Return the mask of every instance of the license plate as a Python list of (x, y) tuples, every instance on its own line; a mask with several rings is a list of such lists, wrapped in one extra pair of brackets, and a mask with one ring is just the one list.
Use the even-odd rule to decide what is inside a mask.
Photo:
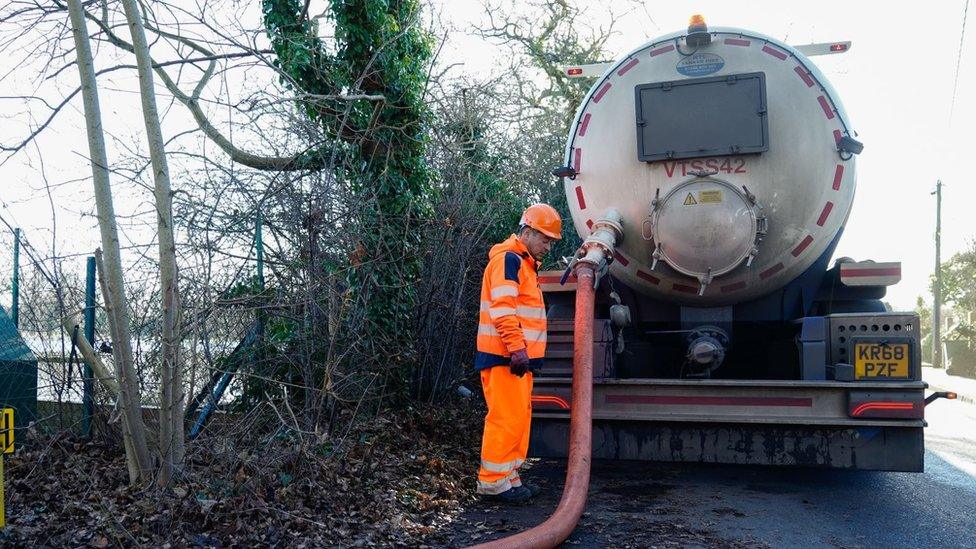
[(854, 344), (855, 374), (855, 379), (880, 378), (906, 379), (910, 377), (909, 359), (909, 343), (866, 343), (858, 342)]

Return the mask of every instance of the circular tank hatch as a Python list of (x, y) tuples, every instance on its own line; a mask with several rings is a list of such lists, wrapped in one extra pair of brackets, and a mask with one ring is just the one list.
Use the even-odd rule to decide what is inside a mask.
[(654, 261), (663, 260), (678, 272), (697, 278), (701, 285), (701, 292), (715, 278), (731, 271), (746, 260), (748, 264), (758, 251), (757, 244), (765, 230), (765, 219), (754, 197), (745, 188), (739, 189), (722, 181), (705, 178), (697, 178), (674, 187), (666, 196), (654, 201), (651, 217), (653, 239), (656, 246), (653, 255)]

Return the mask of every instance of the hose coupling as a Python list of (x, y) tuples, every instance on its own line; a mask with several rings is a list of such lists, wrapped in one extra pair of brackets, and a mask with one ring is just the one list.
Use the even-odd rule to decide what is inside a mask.
[(564, 281), (571, 272), (582, 266), (586, 266), (594, 271), (594, 288), (598, 285), (601, 278), (606, 274), (609, 265), (613, 260), (615, 247), (623, 240), (622, 216), (614, 209), (609, 209), (602, 218), (595, 222), (591, 233), (585, 240), (566, 269), (563, 277)]

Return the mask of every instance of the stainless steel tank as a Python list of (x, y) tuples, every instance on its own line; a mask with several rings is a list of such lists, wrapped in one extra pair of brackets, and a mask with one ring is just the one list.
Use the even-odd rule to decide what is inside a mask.
[(718, 27), (709, 29), (710, 43), (691, 45), (680, 32), (647, 42), (615, 63), (593, 86), (577, 112), (565, 153), (566, 163), (577, 175), (564, 181), (575, 229), (584, 237), (607, 209), (616, 209), (623, 216), (624, 238), (611, 269), (614, 275), (638, 291), (688, 306), (720, 306), (751, 300), (780, 288), (805, 271), (827, 248), (846, 222), (855, 191), (855, 159), (837, 148), (840, 141), (854, 133), (838, 97), (821, 72), (802, 53), (777, 40), (748, 30)]

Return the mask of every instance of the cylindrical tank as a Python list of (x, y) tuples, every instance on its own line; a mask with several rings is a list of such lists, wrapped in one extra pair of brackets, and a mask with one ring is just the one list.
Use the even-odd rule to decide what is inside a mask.
[(821, 72), (802, 53), (777, 40), (745, 29), (709, 28), (710, 40), (690, 42), (679, 32), (650, 41), (619, 60), (595, 83), (578, 110), (566, 147), (565, 162), (576, 174), (564, 180), (573, 223), (584, 238), (605, 210), (616, 209), (622, 215), (624, 235), (611, 268), (614, 276), (641, 293), (689, 306), (704, 307), (741, 303), (780, 289), (807, 269), (825, 251), (842, 228), (849, 213), (855, 190), (855, 160), (837, 147), (842, 138), (855, 135), (838, 97)]

